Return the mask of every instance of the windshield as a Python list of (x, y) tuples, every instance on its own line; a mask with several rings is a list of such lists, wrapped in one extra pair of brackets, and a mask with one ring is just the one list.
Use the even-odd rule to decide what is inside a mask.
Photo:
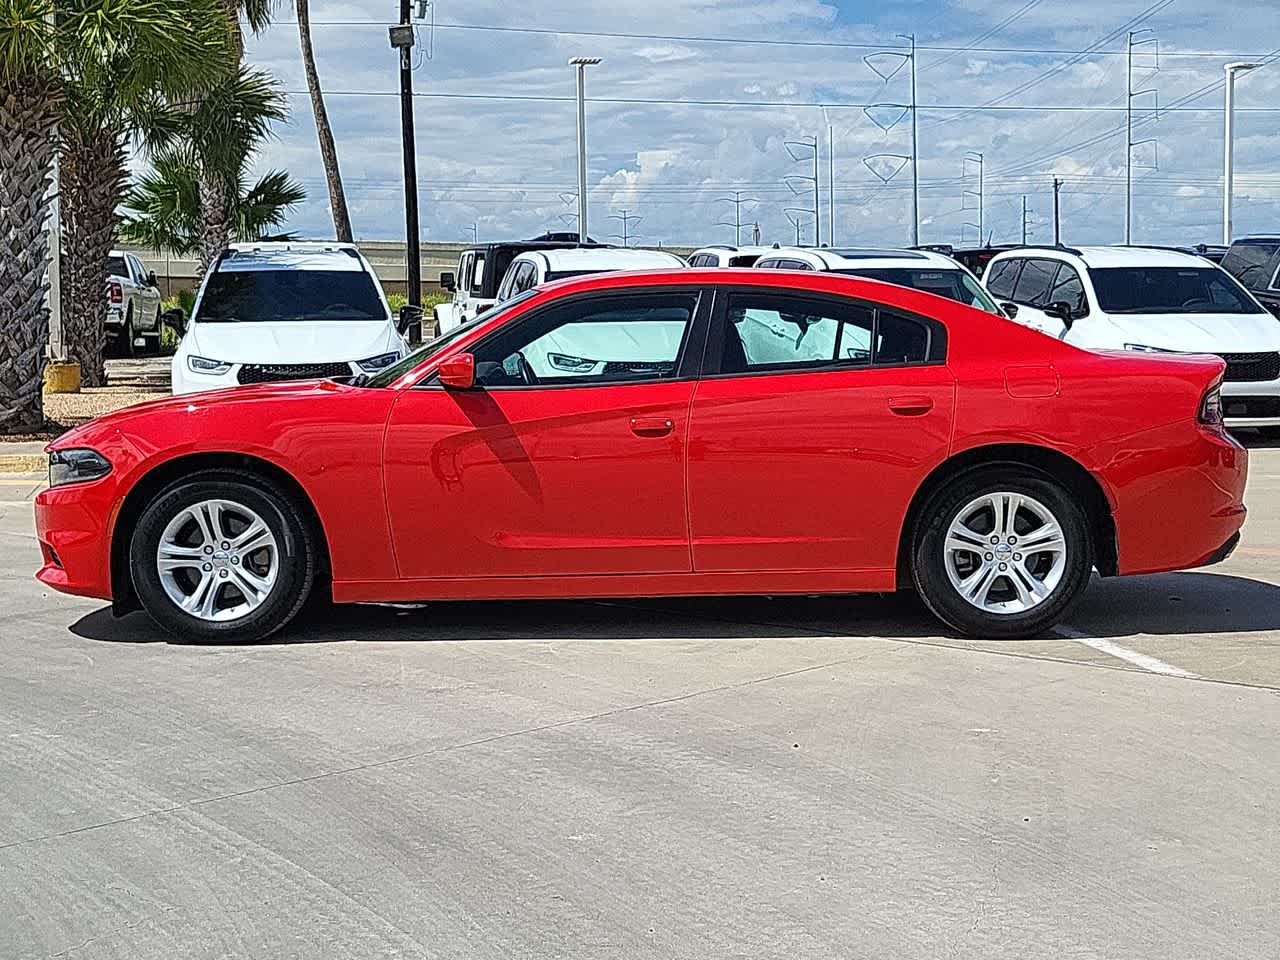
[(123, 257), (109, 257), (106, 262), (107, 275), (111, 276), (130, 277)]
[(1218, 267), (1144, 267), (1140, 268), (1094, 268), (1090, 273), (1099, 305), (1104, 312), (1143, 314), (1147, 313), (1182, 314), (1212, 313), (1255, 314), (1263, 311), (1233, 279)]
[(219, 272), (210, 276), (193, 319), (202, 322), (362, 321), (381, 321), (389, 318), (372, 277), (364, 271), (293, 270), (248, 270)]
[(879, 280), (937, 295), (999, 315), (1003, 315), (996, 303), (974, 278), (962, 270), (954, 269), (949, 270), (901, 268), (860, 268), (841, 270), (836, 272)]
[(532, 297), (537, 292), (531, 288), (512, 298), (485, 310), (469, 321), (429, 341), (398, 362), (370, 378), (362, 384), (354, 384), (374, 388), (384, 388), (427, 359), (489, 320), (497, 314), (517, 306)]

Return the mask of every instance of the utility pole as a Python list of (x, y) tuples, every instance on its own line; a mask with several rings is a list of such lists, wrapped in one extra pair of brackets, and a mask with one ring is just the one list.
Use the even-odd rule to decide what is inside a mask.
[[(976, 164), (978, 168), (978, 216), (977, 227), (979, 244), (981, 246), (985, 228), (984, 210), (985, 206), (984, 163), (984, 153), (977, 151), (969, 151), (962, 160), (962, 179), (965, 172), (963, 164), (968, 163)], [(962, 195), (962, 208), (967, 196), (972, 196), (973, 191), (964, 191)]]
[(758, 246), (761, 241), (761, 230), (758, 221), (756, 221), (753, 226), (753, 244)]
[(1022, 198), (1021, 233), (1021, 241), (1024, 246), (1028, 240), (1028, 223), (1027, 196), (1025, 193)]
[(912, 246), (918, 246), (920, 242), (919, 190), (918, 161), (919, 157), (918, 146), (917, 100), (917, 72), (916, 39), (914, 34), (897, 36), (910, 42), (910, 92), (912, 191)]
[(578, 181), (578, 221), (579, 243), (586, 244), (588, 236), (587, 207), (586, 131), (585, 124), (585, 67), (600, 64), (602, 58), (576, 57), (569, 61), (576, 69), (577, 119)]
[(722, 221), (721, 224), (727, 226), (733, 226), (735, 230), (735, 245), (741, 246), (741, 231), (742, 227), (741, 212), (741, 206), (745, 203), (759, 203), (758, 198), (741, 198), (741, 191), (733, 191), (733, 197), (719, 197), (716, 202), (726, 202), (734, 204), (734, 222), (730, 224)]
[[(812, 184), (812, 211), (815, 221), (814, 247), (821, 245), (820, 186), (819, 174), (820, 168), (820, 139), (818, 135), (811, 135), (796, 141), (784, 141), (784, 147), (793, 161), (800, 162), (808, 159), (802, 155), (797, 155), (796, 150), (812, 150), (813, 171), (812, 176), (794, 174), (784, 177), (784, 181), (795, 197), (808, 190), (807, 184)], [(795, 181), (806, 186), (797, 187)]]
[(834, 169), (834, 137), (832, 125), (828, 124), (828, 236), (829, 246), (834, 247), (835, 243), (834, 233), (835, 227), (835, 203), (834, 186), (835, 182)]
[(634, 235), (629, 233), (628, 227), (631, 222), (638, 222), (643, 218), (630, 213), (624, 208), (619, 215), (611, 215), (609, 219), (615, 219), (621, 221), (622, 231), (620, 235), (611, 235), (622, 240), (623, 247), (629, 247), (629, 239), (633, 239)]
[(472, 233), (472, 239), (473, 245), (478, 244), (478, 223), (474, 222), (470, 226), (470, 230)]
[[(1155, 92), (1151, 89), (1134, 91), (1133, 61), (1135, 49), (1146, 44), (1159, 42), (1153, 37), (1137, 40), (1142, 34), (1152, 32), (1149, 27), (1134, 31), (1129, 31), (1128, 36), (1126, 63), (1126, 127), (1125, 176), (1124, 242), (1128, 246), (1132, 241), (1133, 198), (1133, 150), (1136, 145), (1153, 142), (1149, 139), (1140, 142), (1133, 139), (1133, 102), (1135, 97)], [(1158, 46), (1156, 52), (1158, 71)], [(1158, 116), (1158, 93), (1156, 104)]]
[(411, 0), (399, 0), (399, 25), (389, 28), (390, 44), (399, 52), (399, 75), (406, 231), (406, 269), (407, 303), (421, 307), (421, 284), (420, 239), (414, 122), (411, 51), (414, 44), (414, 29), (411, 23)]
[(1232, 241), (1232, 212), (1234, 171), (1234, 95), (1236, 74), (1255, 69), (1263, 64), (1251, 62), (1233, 62), (1225, 65), (1224, 141), (1223, 234), (1223, 244), (1230, 245)]
[(1053, 180), (1054, 241), (1055, 246), (1061, 246), (1060, 204), (1060, 190), (1063, 184), (1061, 179), (1055, 176)]

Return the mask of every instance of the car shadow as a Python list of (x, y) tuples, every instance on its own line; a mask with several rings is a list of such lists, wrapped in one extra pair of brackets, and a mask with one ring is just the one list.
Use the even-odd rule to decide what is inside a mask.
[[(726, 640), (817, 637), (921, 639), (958, 636), (942, 627), (911, 592), (887, 595), (676, 598), (564, 601), (459, 601), (393, 605), (312, 603), (290, 627), (270, 640), (267, 646), (342, 642)], [(1263, 632), (1280, 629), (1280, 586), (1244, 577), (1197, 572), (1093, 581), (1069, 625), (1093, 637)], [(114, 643), (171, 643), (175, 640), (142, 612), (115, 619), (106, 607), (82, 617), (69, 628), (81, 638)], [(1062, 639), (1050, 632), (1038, 640)]]

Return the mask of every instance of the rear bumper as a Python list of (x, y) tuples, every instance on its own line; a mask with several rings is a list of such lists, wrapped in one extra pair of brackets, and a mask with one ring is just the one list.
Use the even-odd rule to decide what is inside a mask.
[(1270, 426), (1280, 425), (1280, 379), (1269, 381), (1254, 382), (1244, 381), (1228, 381), (1222, 385), (1222, 395), (1225, 423), (1228, 428)]
[(1172, 424), (1099, 445), (1091, 450), (1099, 472), (1113, 496), (1119, 574), (1153, 573), (1197, 567), (1221, 561), (1234, 547), (1247, 513), (1243, 500), (1247, 476), (1248, 452), (1225, 432), (1188, 421)]
[(44, 562), (35, 576), (40, 582), (59, 592), (108, 600), (112, 599), (110, 544), (110, 531), (116, 508), (113, 479), (109, 476), (97, 481), (44, 490), (37, 497), (35, 503), (36, 530)]

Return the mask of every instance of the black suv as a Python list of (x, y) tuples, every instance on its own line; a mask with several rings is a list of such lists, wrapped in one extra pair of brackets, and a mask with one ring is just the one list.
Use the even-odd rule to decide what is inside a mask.
[(1280, 318), (1280, 237), (1255, 237), (1238, 240), (1232, 243), (1220, 265), (1244, 286), (1272, 313)]

